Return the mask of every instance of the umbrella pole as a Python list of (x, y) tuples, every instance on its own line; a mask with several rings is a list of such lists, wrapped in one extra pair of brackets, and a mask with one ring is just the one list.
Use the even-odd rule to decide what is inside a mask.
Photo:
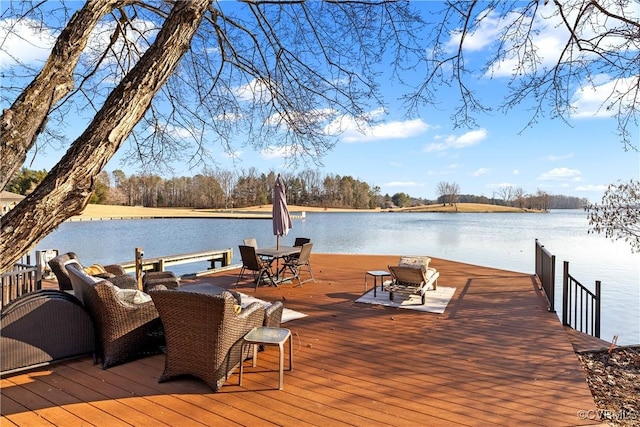
[[(279, 257), (277, 257), (276, 260), (276, 280), (279, 280)], [(276, 238), (277, 243), (276, 246), (276, 250), (279, 250), (279, 235), (277, 235)]]

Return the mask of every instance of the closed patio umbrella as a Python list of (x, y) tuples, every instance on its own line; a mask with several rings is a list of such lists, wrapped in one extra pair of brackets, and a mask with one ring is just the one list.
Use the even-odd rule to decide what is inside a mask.
[(277, 237), (277, 249), (279, 249), (279, 240), (280, 236), (285, 236), (292, 227), (292, 220), (287, 206), (285, 186), (280, 174), (278, 174), (275, 183), (273, 194), (272, 216), (273, 220), (273, 232)]

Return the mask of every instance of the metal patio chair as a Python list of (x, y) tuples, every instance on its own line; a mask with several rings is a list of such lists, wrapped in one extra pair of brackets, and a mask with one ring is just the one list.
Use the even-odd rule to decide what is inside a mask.
[[(312, 272), (310, 264), (310, 257), (313, 245), (313, 243), (304, 243), (298, 256), (296, 257), (291, 257), (284, 262), (283, 269), (288, 269), (293, 274), (293, 278), (297, 279), (301, 287), (303, 283), (311, 281), (316, 282)], [(311, 277), (301, 281), (300, 274), (305, 268)]]
[(246, 271), (251, 271), (253, 274), (256, 291), (261, 281), (265, 281), (268, 280), (268, 284), (275, 284), (276, 282), (271, 272), (271, 262), (263, 260), (257, 255), (255, 247), (246, 245), (240, 245), (239, 248), (242, 260), (242, 267), (236, 282), (236, 287)]

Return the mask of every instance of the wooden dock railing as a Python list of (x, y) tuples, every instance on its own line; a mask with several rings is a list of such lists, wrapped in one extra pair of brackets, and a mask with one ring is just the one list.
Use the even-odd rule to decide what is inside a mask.
[[(31, 265), (31, 258), (28, 254), (20, 263), (16, 263), (13, 269), (1, 274), (0, 285), (0, 307), (3, 307), (22, 295), (42, 289), (41, 288), (42, 284), (41, 265), (36, 261), (36, 265)], [(39, 256), (37, 256), (37, 261), (39, 260)]]
[[(172, 266), (197, 262), (209, 262), (210, 266), (207, 271), (194, 273), (197, 275), (215, 270), (219, 270), (231, 266), (233, 252), (232, 248), (205, 251), (149, 258), (144, 258), (141, 251), (138, 247), (135, 254), (140, 254), (140, 268), (141, 272), (150, 271), (165, 271)], [(117, 264), (124, 268), (127, 273), (136, 273), (136, 260)], [(220, 266), (216, 267), (217, 262)]]

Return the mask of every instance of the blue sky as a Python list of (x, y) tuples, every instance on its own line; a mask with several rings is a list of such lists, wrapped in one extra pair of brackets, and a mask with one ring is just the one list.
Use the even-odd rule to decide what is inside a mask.
[[(640, 178), (640, 153), (624, 150), (616, 131), (617, 121), (596, 109), (602, 99), (602, 90), (612, 81), (603, 75), (602, 84), (593, 91), (575, 91), (576, 114), (567, 122), (545, 118), (531, 127), (526, 127), (532, 115), (526, 104), (505, 114), (497, 111), (490, 114), (476, 116), (478, 127), (473, 129), (454, 128), (450, 117), (453, 106), (444, 90), (439, 106), (423, 107), (418, 118), (405, 118), (398, 97), (398, 86), (382, 83), (387, 106), (369, 112), (381, 121), (361, 134), (354, 125), (344, 127), (335, 148), (322, 159), (323, 166), (308, 165), (299, 167), (318, 168), (322, 174), (349, 175), (381, 188), (381, 194), (407, 193), (412, 196), (433, 199), (437, 197), (436, 186), (441, 181), (458, 183), (461, 193), (492, 197), (503, 186), (521, 187), (525, 193), (545, 192), (587, 198), (593, 202), (599, 201), (607, 185), (616, 181)], [(248, 169), (254, 166), (259, 172), (280, 171), (289, 167), (284, 162), (280, 150), (254, 150), (242, 147), (240, 142), (234, 158), (220, 157), (215, 160), (222, 169)], [(29, 63), (36, 64), (46, 58), (52, 39), (31, 33), (24, 29), (23, 40), (5, 39), (0, 57), (3, 68), (12, 62), (6, 51)], [(476, 89), (482, 98), (498, 104), (507, 81), (500, 71), (509, 68), (503, 63), (492, 80), (480, 77)], [(546, 61), (556, 58), (563, 34), (553, 27), (552, 22), (545, 22), (540, 41)], [(44, 152), (39, 152), (28, 167), (35, 169), (50, 169), (62, 155), (64, 148), (58, 151), (48, 147)], [(471, 37), (470, 44), (479, 56), (488, 48), (493, 32), (488, 29)], [(109, 171), (122, 168), (127, 174), (138, 173), (135, 168), (122, 166), (119, 153), (105, 168)], [(184, 164), (173, 164), (174, 174), (179, 176), (197, 174), (201, 169), (191, 170)], [(69, 138), (82, 129), (70, 123)], [(635, 129), (634, 139), (640, 143), (640, 131)], [(640, 16), (636, 7), (635, 16)]]

